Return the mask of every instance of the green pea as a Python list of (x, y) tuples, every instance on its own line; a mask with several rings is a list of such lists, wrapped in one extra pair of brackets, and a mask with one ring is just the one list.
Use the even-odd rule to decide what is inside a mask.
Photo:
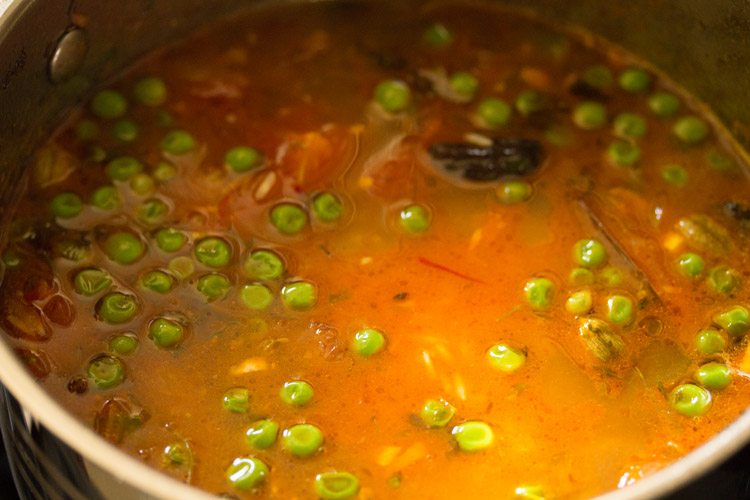
[(400, 211), (399, 216), (399, 223), (402, 229), (413, 234), (422, 233), (428, 230), (431, 224), (431, 219), (430, 212), (424, 206), (417, 204), (413, 204), (407, 206)]
[(258, 167), (262, 164), (263, 158), (260, 152), (251, 147), (239, 146), (240, 147), (235, 147), (226, 152), (224, 160), (226, 165), (233, 171), (237, 173), (245, 173)]
[(83, 204), (79, 196), (73, 193), (67, 192), (56, 195), (50, 203), (50, 209), (53, 215), (56, 217), (67, 219), (77, 216), (83, 209)]
[(424, 425), (429, 428), (438, 428), (446, 426), (448, 424), (455, 414), (456, 410), (450, 403), (441, 399), (439, 400), (430, 399), (426, 401), (421, 410), (419, 416)]
[(526, 363), (526, 354), (521, 350), (513, 348), (505, 344), (496, 344), (487, 351), (486, 358), (492, 367), (504, 373), (512, 373), (520, 369)]
[(231, 388), (224, 393), (222, 401), (224, 409), (234, 413), (246, 413), (249, 406), (249, 389), (237, 387), (238, 388)]
[(171, 114), (164, 110), (157, 110), (155, 117), (155, 121), (158, 127), (163, 128), (167, 128), (172, 127), (174, 123), (174, 119)]
[(109, 342), (109, 349), (113, 352), (122, 355), (127, 355), (132, 353), (137, 349), (139, 342), (137, 337), (131, 333), (125, 333), (123, 334), (117, 335), (111, 338)]
[(176, 177), (178, 172), (177, 167), (170, 163), (165, 161), (158, 162), (153, 171), (153, 176), (157, 181), (162, 182), (166, 182)]
[(575, 262), (581, 266), (588, 268), (594, 268), (604, 263), (607, 259), (607, 253), (603, 244), (594, 239), (581, 239), (574, 245), (572, 255)]
[(632, 93), (638, 93), (647, 90), (651, 82), (651, 78), (650, 75), (641, 69), (635, 68), (629, 68), (621, 73), (618, 79), (618, 82), (621, 88), (626, 91)]
[(121, 117), (126, 113), (128, 106), (127, 101), (123, 95), (116, 91), (112, 90), (102, 90), (95, 95), (91, 102), (91, 110), (93, 114), (100, 118), (107, 119), (113, 119)]
[(561, 147), (568, 146), (572, 141), (572, 135), (570, 130), (568, 127), (560, 125), (553, 125), (545, 131), (544, 136), (547, 141), (556, 146)]
[(163, 251), (171, 253), (178, 251), (187, 243), (187, 235), (181, 231), (173, 228), (163, 228), (158, 231), (155, 236), (157, 247)]
[(14, 249), (8, 248), (3, 252), (2, 259), (3, 264), (9, 268), (14, 268), (19, 266), (22, 261), (20, 256)]
[(333, 500), (348, 499), (353, 497), (359, 492), (359, 482), (356, 476), (348, 472), (338, 472), (326, 472), (317, 474), (314, 481), (314, 488), (318, 497), (324, 500)]
[(86, 142), (95, 140), (99, 134), (99, 127), (94, 121), (90, 120), (82, 120), (76, 125), (75, 130), (76, 136), (79, 141)]
[(465, 99), (469, 100), (473, 99), (479, 87), (479, 82), (475, 76), (467, 72), (456, 72), (451, 75), (449, 79), (449, 84), (453, 92)]
[(587, 101), (580, 104), (574, 108), (572, 118), (573, 122), (580, 128), (584, 130), (595, 130), (601, 128), (607, 122), (607, 115), (605, 107), (600, 103), (592, 101)]
[(266, 310), (273, 302), (273, 294), (269, 288), (262, 284), (249, 284), (242, 287), (240, 291), (240, 298), (243, 304), (249, 308), (255, 310)]
[(662, 168), (661, 173), (662, 178), (668, 183), (678, 187), (682, 187), (687, 183), (688, 179), (688, 174), (687, 170), (683, 167), (679, 165), (668, 165)]
[(296, 281), (284, 285), (281, 290), (281, 299), (285, 306), (293, 310), (307, 310), (313, 307), (317, 302), (317, 288), (313, 283), (306, 281)]
[(660, 117), (669, 117), (674, 115), (680, 109), (680, 101), (676, 96), (670, 93), (661, 91), (663, 92), (657, 92), (651, 95), (648, 100), (648, 105), (651, 111), (656, 115)]
[(124, 182), (129, 180), (135, 175), (139, 173), (143, 170), (143, 164), (138, 160), (132, 157), (126, 156), (121, 156), (110, 161), (105, 168), (105, 171), (107, 175), (111, 180)]
[(623, 140), (619, 140), (611, 143), (607, 150), (607, 157), (610, 163), (619, 167), (629, 167), (635, 165), (640, 160), (641, 154), (640, 148), (635, 144), (629, 141)]
[(115, 324), (119, 324), (126, 323), (133, 319), (138, 312), (138, 305), (134, 296), (118, 292), (113, 292), (104, 296), (97, 304), (96, 310), (98, 318), (106, 323)]
[(293, 235), (299, 233), (307, 225), (308, 219), (306, 211), (298, 205), (293, 203), (281, 203), (276, 205), (271, 209), (270, 218), (272, 225), (281, 233), (287, 235)]
[(392, 489), (397, 489), (401, 486), (403, 478), (400, 472), (397, 472), (393, 474), (387, 479), (387, 485)]
[(268, 467), (264, 462), (259, 459), (250, 457), (252, 458), (235, 458), (230, 467), (226, 470), (225, 477), (229, 484), (241, 491), (251, 491), (263, 484), (269, 473)]
[(386, 112), (395, 113), (405, 110), (411, 103), (411, 90), (405, 82), (398, 80), (388, 80), (382, 82), (375, 88), (374, 95), (375, 100)]
[(642, 137), (647, 132), (647, 124), (642, 116), (632, 113), (624, 112), (616, 116), (614, 120), (613, 127), (614, 134), (620, 137), (627, 138), (633, 138)]
[(734, 170), (737, 168), (737, 164), (728, 156), (715, 149), (709, 149), (705, 155), (705, 159), (711, 169), (721, 172), (729, 172)]
[(192, 276), (195, 270), (195, 265), (192, 259), (186, 256), (179, 256), (170, 260), (168, 267), (171, 273), (179, 279), (184, 280)]
[(721, 265), (713, 268), (708, 272), (707, 283), (712, 289), (723, 294), (730, 294), (736, 290), (740, 286), (741, 280), (740, 274), (735, 270), (725, 265)]
[(133, 121), (129, 120), (120, 120), (113, 125), (112, 132), (113, 136), (117, 139), (123, 142), (131, 142), (135, 140), (138, 136), (138, 127)]
[(594, 283), (594, 275), (592, 271), (586, 268), (582, 267), (572, 269), (569, 275), (568, 280), (572, 285), (588, 285)]
[(522, 116), (527, 117), (544, 109), (546, 104), (544, 96), (539, 92), (535, 90), (524, 90), (519, 93), (515, 101), (515, 108)]
[(709, 133), (709, 129), (706, 123), (701, 119), (695, 116), (686, 116), (676, 121), (672, 129), (673, 134), (682, 142), (686, 144), (691, 145), (699, 143), (705, 139)]
[(355, 333), (351, 346), (352, 350), (361, 356), (365, 357), (369, 357), (381, 351), (385, 346), (385, 338), (383, 334), (380, 330), (372, 328), (366, 328), (360, 330)]
[(167, 96), (167, 89), (163, 80), (156, 77), (146, 77), (139, 80), (134, 86), (133, 95), (138, 102), (147, 106), (155, 107), (165, 103)]
[(284, 383), (279, 393), (281, 400), (285, 403), (292, 406), (306, 406), (312, 399), (314, 394), (312, 386), (308, 383), (304, 381), (297, 380)]
[(92, 194), (89, 201), (91, 205), (102, 210), (111, 211), (119, 208), (122, 203), (117, 189), (112, 186), (103, 186), (96, 189)]
[(521, 203), (528, 200), (531, 196), (533, 192), (533, 188), (528, 182), (521, 180), (511, 180), (501, 182), (495, 190), (496, 198), (502, 203), (508, 205)]
[(453, 39), (452, 35), (445, 25), (438, 23), (433, 23), (424, 30), (423, 39), (426, 44), (434, 48), (444, 48), (448, 46), (452, 43)]
[(541, 277), (536, 277), (527, 281), (524, 287), (525, 296), (527, 301), (534, 310), (543, 310), (549, 308), (553, 302), (555, 288), (553, 282), (547, 278)]
[(266, 449), (270, 447), (276, 442), (279, 426), (277, 423), (270, 419), (263, 419), (255, 422), (249, 426), (246, 432), (246, 440), (249, 445), (256, 449)]
[(634, 306), (631, 299), (622, 295), (611, 295), (607, 300), (607, 316), (611, 323), (624, 326), (630, 324), (634, 319)]
[(121, 384), (125, 378), (125, 370), (124, 366), (120, 360), (110, 355), (100, 355), (90, 361), (87, 370), (87, 375), (89, 379), (98, 389), (109, 389)]
[(335, 194), (328, 192), (324, 192), (315, 196), (312, 203), (313, 213), (316, 217), (318, 219), (324, 222), (333, 222), (339, 219), (343, 213), (343, 205), (340, 200)]
[(162, 294), (164, 294), (172, 290), (174, 286), (174, 279), (168, 274), (159, 270), (146, 272), (141, 278), (141, 286), (149, 290)]
[(77, 293), (86, 296), (94, 296), (110, 288), (113, 282), (111, 276), (105, 270), (94, 268), (80, 270), (75, 276), (73, 282), (74, 288)]
[(152, 321), (149, 326), (149, 336), (159, 348), (171, 348), (176, 346), (183, 340), (184, 334), (184, 328), (179, 322), (166, 318), (161, 317)]
[(252, 318), (248, 318), (245, 322), (244, 327), (246, 333), (259, 335), (267, 333), (269, 328), (268, 321), (257, 317)]
[(319, 428), (311, 424), (298, 424), (284, 430), (282, 434), (282, 444), (283, 448), (293, 455), (300, 457), (307, 457), (316, 453), (320, 448), (323, 443), (323, 434)]
[(611, 266), (607, 266), (599, 272), (597, 277), (598, 281), (606, 286), (611, 287), (616, 287), (620, 285), (623, 280), (623, 276), (620, 270), (616, 268)]
[(209, 267), (218, 268), (226, 266), (230, 263), (232, 256), (232, 250), (230, 245), (222, 238), (209, 236), (201, 239), (197, 241), (194, 247), (194, 255), (197, 261)]
[(143, 173), (140, 173), (133, 176), (130, 180), (130, 187), (134, 193), (140, 196), (145, 196), (151, 194), (155, 191), (155, 182), (153, 178), (147, 174)]
[(482, 123), (489, 128), (497, 128), (506, 125), (510, 120), (512, 113), (511, 107), (503, 100), (496, 98), (487, 98), (481, 101), (477, 109), (477, 114)]
[(196, 286), (199, 292), (203, 294), (208, 301), (213, 301), (224, 297), (231, 287), (231, 283), (227, 277), (220, 274), (212, 273), (200, 277)]
[(726, 347), (726, 341), (723, 335), (718, 331), (714, 329), (706, 329), (699, 331), (696, 337), (696, 346), (699, 352), (706, 355), (721, 353)]
[(582, 80), (591, 87), (602, 90), (605, 90), (611, 87), (614, 83), (614, 77), (611, 70), (607, 67), (602, 65), (596, 65), (590, 67), (585, 70), (582, 76)]
[(583, 289), (571, 293), (566, 301), (565, 306), (566, 310), (572, 314), (578, 316), (586, 314), (591, 310), (593, 303), (592, 295), (590, 289)]
[(700, 276), (704, 270), (704, 260), (700, 255), (688, 252), (689, 253), (684, 253), (679, 256), (676, 262), (678, 270), (684, 277), (694, 278)]
[(177, 441), (166, 446), (163, 450), (163, 457), (170, 465), (192, 465), (192, 452), (188, 444), (184, 441)]
[(176, 156), (183, 155), (193, 150), (196, 146), (195, 139), (188, 132), (181, 130), (173, 130), (165, 135), (160, 144), (160, 147), (163, 152)]
[(735, 306), (713, 316), (713, 321), (727, 332), (733, 338), (739, 338), (746, 334), (750, 328), (750, 313), (744, 306)]
[(707, 412), (710, 408), (712, 399), (709, 391), (703, 388), (693, 384), (681, 384), (674, 388), (669, 395), (669, 400), (673, 408), (682, 415), (692, 417), (701, 415)]
[(246, 273), (252, 278), (262, 280), (275, 280), (283, 275), (285, 268), (282, 258), (276, 253), (270, 250), (259, 249), (252, 252), (246, 258), (243, 266)]
[(107, 158), (108, 154), (105, 149), (98, 145), (91, 144), (86, 149), (86, 154), (85, 159), (90, 162), (101, 163)]
[(490, 426), (484, 422), (480, 421), (467, 421), (453, 427), (451, 433), (462, 451), (473, 452), (480, 451), (490, 447), (494, 440), (494, 434)]
[(120, 264), (130, 264), (140, 259), (144, 252), (144, 246), (141, 240), (136, 236), (129, 232), (120, 231), (112, 234), (105, 240), (104, 247), (105, 252), (111, 260)]
[(139, 206), (137, 216), (138, 220), (144, 224), (152, 226), (161, 223), (166, 218), (171, 208), (163, 201), (157, 198), (153, 198), (145, 201)]
[(731, 370), (726, 364), (715, 362), (710, 362), (703, 365), (697, 369), (694, 375), (696, 381), (709, 390), (720, 390), (726, 388), (731, 382)]

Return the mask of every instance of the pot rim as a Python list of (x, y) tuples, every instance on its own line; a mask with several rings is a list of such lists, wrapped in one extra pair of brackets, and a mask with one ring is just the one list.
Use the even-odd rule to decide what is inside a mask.
[[(84, 458), (121, 481), (157, 498), (180, 498), (186, 500), (207, 500), (217, 497), (176, 480), (143, 463), (109, 443), (58, 404), (27, 371), (7, 344), (3, 340), (0, 344), (0, 381), (21, 404), (24, 410)], [(683, 457), (633, 484), (604, 493), (596, 498), (600, 500), (617, 500), (658, 497), (689, 483), (734, 454), (750, 440), (750, 411), (746, 410), (726, 428)]]
[(596, 500), (621, 500), (633, 498), (655, 498), (669, 493), (698, 479), (709, 470), (718, 466), (750, 441), (750, 412), (746, 409), (739, 417), (717, 434), (687, 454), (675, 461), (629, 486), (611, 491), (598, 496)]
[[(19, 401), (25, 412), (91, 463), (120, 481), (156, 498), (179, 498), (185, 500), (210, 500), (217, 496), (181, 482), (143, 463), (108, 442), (58, 404), (28, 372), (5, 340), (0, 340), (0, 383)], [(731, 424), (686, 455), (631, 485), (614, 489), (597, 496), (596, 500), (620, 500), (636, 498), (652, 498), (666, 494), (696, 479), (728, 458), (750, 441), (750, 411), (745, 410)], [(30, 2), (19, 0), (0, 0), (0, 44), (4, 41), (5, 35), (23, 15)]]
[(141, 491), (157, 498), (178, 498), (186, 500), (208, 500), (216, 497), (208, 493), (178, 481), (137, 460), (106, 441), (74, 416), (63, 409), (29, 374), (6, 343), (3, 340), (0, 344), (0, 382), (20, 403), (24, 411), (84, 458), (85, 462), (90, 462), (122, 482), (137, 488)]
[[(0, 342), (0, 383), (18, 400), (25, 412), (51, 432), (84, 459), (84, 466), (88, 471), (88, 463), (93, 464), (113, 477), (125, 484), (157, 498), (179, 498), (183, 500), (209, 500), (217, 497), (188, 485), (164, 474), (132, 457), (106, 441), (82, 422), (62, 408), (29, 373), (17, 358), (9, 344), (3, 338)], [(0, 5), (0, 44), (5, 42), (7, 35), (30, 7), (32, 2), (20, 0), (8, 0), (8, 4)], [(5, 337), (5, 332), (0, 331), (1, 336)], [(0, 280), (3, 273), (0, 269)]]

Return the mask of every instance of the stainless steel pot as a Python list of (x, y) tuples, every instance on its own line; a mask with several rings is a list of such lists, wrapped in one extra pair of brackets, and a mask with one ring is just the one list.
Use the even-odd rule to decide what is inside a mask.
[[(96, 0), (0, 0), (0, 8), (8, 6), (0, 18), (0, 244), (5, 238), (13, 202), (22, 191), (28, 156), (53, 126), (97, 84), (109, 78), (144, 53), (188, 33), (197, 26), (241, 9), (259, 8), (273, 0)], [(716, 112), (716, 118), (728, 128), (740, 144), (750, 147), (750, 3), (731, 0), (684, 0), (678, 3), (661, 0), (632, 0), (625, 2), (538, 0), (498, 0), (563, 22), (583, 27), (631, 50), (673, 77)], [(159, 498), (202, 499), (210, 496), (173, 480), (115, 449), (59, 407), (26, 372), (6, 344), (0, 340), (0, 380), (6, 389), (0, 423), (14, 467), (15, 480), (33, 498)], [(725, 430), (681, 460), (630, 487), (604, 495), (607, 500), (627, 498), (652, 498), (666, 493), (705, 473), (750, 441), (750, 413), (746, 412)], [(401, 0), (402, 8), (411, 8), (418, 0)]]

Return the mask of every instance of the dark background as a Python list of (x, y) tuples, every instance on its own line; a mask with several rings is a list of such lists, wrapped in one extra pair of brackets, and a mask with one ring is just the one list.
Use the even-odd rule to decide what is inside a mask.
[[(0, 497), (4, 500), (14, 500), (18, 499), (15, 487), (8, 465), (7, 458), (4, 447), (0, 444)], [(2, 438), (0, 435), (0, 443), (2, 442)]]

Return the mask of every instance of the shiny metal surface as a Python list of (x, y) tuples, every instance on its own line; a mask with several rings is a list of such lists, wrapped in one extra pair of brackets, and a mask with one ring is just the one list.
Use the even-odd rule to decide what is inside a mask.
[(80, 69), (84, 62), (88, 47), (84, 30), (77, 27), (72, 27), (65, 32), (59, 39), (52, 55), (50, 58), (49, 71), (50, 80), (54, 83), (59, 83), (67, 80), (74, 76), (76, 72)]
[(74, 500), (92, 499), (97, 500), (101, 497), (93, 487), (83, 469), (78, 466), (80, 459), (72, 449), (58, 440), (43, 427), (27, 418), (21, 406), (8, 392), (3, 390), (0, 394), (0, 426), (11, 469), (21, 498), (40, 499), (57, 499), (68, 498)]
[[(243, 8), (254, 8), (274, 1), (222, 0), (101, 0), (84, 2), (72, 0), (15, 0), (0, 18), (0, 246), (4, 241), (11, 206), (23, 187), (24, 173), (30, 152), (67, 111), (103, 82), (143, 54), (193, 30), (200, 25)], [(670, 75), (709, 106), (742, 144), (750, 145), (750, 42), (750, 3), (731, 0), (633, 0), (626, 2), (535, 0), (501, 0), (516, 7), (536, 11), (559, 22), (581, 26), (631, 50)], [(18, 445), (8, 451), (25, 467), (17, 472), (19, 482), (34, 488), (34, 498), (208, 498), (208, 495), (169, 479), (105, 443), (84, 425), (66, 413), (28, 376), (5, 342), (0, 342), (0, 380), (14, 397), (5, 396), (10, 416), (0, 422), (5, 437)], [(608, 500), (627, 498), (652, 498), (665, 493), (709, 470), (750, 440), (750, 413), (745, 413), (724, 431), (685, 458), (628, 488), (602, 496)], [(61, 36), (73, 27), (85, 30), (87, 49), (79, 64), (75, 56), (66, 62)], [(402, 0), (400, 9), (418, 8), (418, 0)], [(81, 52), (79, 35), (71, 35), (74, 55)], [(38, 473), (45, 481), (31, 475)]]

